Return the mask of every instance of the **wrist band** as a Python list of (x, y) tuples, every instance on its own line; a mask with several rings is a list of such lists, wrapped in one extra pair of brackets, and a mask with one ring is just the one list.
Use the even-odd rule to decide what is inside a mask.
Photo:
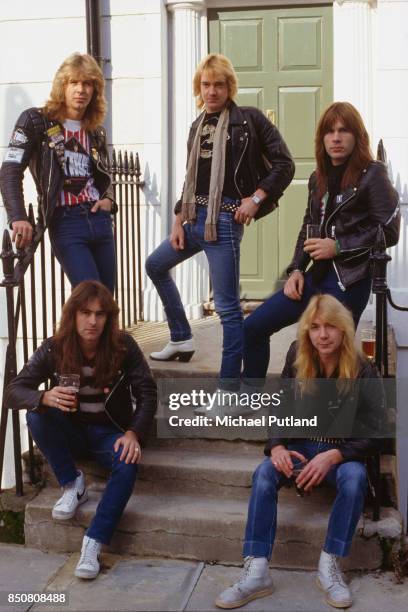
[(336, 240), (335, 243), (335, 255), (337, 256), (341, 253), (341, 249), (340, 244), (338, 240)]

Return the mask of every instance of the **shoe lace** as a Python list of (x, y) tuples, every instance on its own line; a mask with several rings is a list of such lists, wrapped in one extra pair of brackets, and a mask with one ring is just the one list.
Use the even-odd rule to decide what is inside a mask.
[(82, 552), (80, 562), (85, 563), (89, 562), (90, 563), (94, 562), (99, 552), (99, 544), (97, 541), (90, 538), (85, 544)]
[(64, 492), (62, 496), (59, 501), (60, 504), (66, 503), (70, 504), (74, 498), (76, 493), (75, 482), (74, 480), (74, 483), (64, 486)]
[(246, 580), (250, 575), (251, 573), (251, 565), (252, 557), (245, 562), (244, 567), (241, 573), (237, 583), (237, 587), (241, 590), (240, 587)]
[(345, 583), (340, 569), (337, 564), (337, 562), (334, 556), (331, 557), (331, 562), (329, 566), (329, 575), (331, 579), (334, 583), (336, 583), (342, 587), (346, 588), (346, 584)]

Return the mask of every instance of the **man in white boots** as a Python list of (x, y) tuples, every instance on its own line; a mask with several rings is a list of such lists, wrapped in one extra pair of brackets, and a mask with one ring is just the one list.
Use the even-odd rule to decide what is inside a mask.
[(165, 308), (171, 339), (164, 349), (150, 354), (151, 359), (190, 361), (195, 349), (191, 331), (178, 290), (170, 274), (172, 268), (203, 250), (208, 260), (216, 310), (223, 327), (223, 346), (220, 373), (220, 389), (231, 390), (239, 388), (243, 341), (243, 320), (239, 291), (240, 247), (244, 226), (272, 211), (293, 177), (294, 165), (287, 147), (278, 130), (258, 108), (237, 106), (234, 102), (237, 91), (237, 76), (229, 59), (219, 54), (209, 54), (198, 66), (193, 79), (193, 88), (198, 107), (203, 111), (191, 126), (188, 142), (187, 169), (182, 196), (175, 206), (175, 219), (171, 234), (146, 260), (146, 271), (156, 287)]
[[(119, 329), (118, 318), (119, 310), (109, 290), (97, 281), (84, 281), (76, 287), (63, 308), (61, 322), (54, 336), (44, 341), (8, 388), (6, 402), (11, 409), (26, 409), (28, 426), (34, 440), (46, 458), (63, 490), (63, 494), (53, 507), (52, 516), (55, 520), (67, 520), (73, 518), (78, 507), (88, 499), (84, 474), (76, 468), (75, 459), (82, 457), (95, 460), (110, 471), (110, 476), (93, 518), (84, 538), (79, 562), (75, 571), (77, 578), (94, 579), (100, 571), (99, 555), (102, 545), (109, 544), (134, 487), (141, 454), (140, 445), (147, 434), (156, 410), (156, 386), (144, 357), (133, 338)], [(75, 393), (75, 387), (62, 386), (60, 374), (76, 375), (80, 381), (79, 394)], [(50, 381), (49, 391), (39, 390), (39, 386)]]

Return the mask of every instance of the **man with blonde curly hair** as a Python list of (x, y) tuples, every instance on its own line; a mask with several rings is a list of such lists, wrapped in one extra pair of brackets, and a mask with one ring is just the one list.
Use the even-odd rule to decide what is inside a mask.
[(49, 98), (43, 108), (31, 108), (22, 112), (15, 125), (0, 173), (0, 186), (12, 232), (12, 239), (21, 250), (31, 244), (33, 236), (33, 229), (28, 219), (24, 203), (23, 184), (24, 172), (28, 165), (36, 185), (39, 204), (40, 231), (35, 238), (39, 239), (47, 226), (53, 251), (73, 286), (84, 280), (99, 280), (113, 293), (115, 281), (115, 256), (111, 216), (116, 210), (110, 176), (108, 172), (108, 155), (106, 145), (106, 133), (102, 125), (106, 111), (105, 82), (101, 69), (93, 57), (86, 54), (75, 53), (66, 58), (55, 74)]
[(214, 295), (215, 307), (223, 326), (223, 348), (220, 378), (220, 389), (235, 389), (239, 384), (243, 339), (242, 327), (243, 321), (239, 292), (240, 245), (244, 226), (272, 211), (293, 177), (294, 165), (288, 149), (276, 127), (257, 108), (237, 106), (234, 101), (237, 91), (237, 78), (230, 60), (223, 55), (211, 53), (198, 66), (193, 79), (193, 91), (199, 109), (203, 111), (192, 124), (187, 145), (187, 169), (182, 196), (175, 206), (175, 218), (171, 234), (149, 257), (146, 263), (146, 270), (156, 287), (164, 305), (171, 334), (170, 341), (163, 350), (151, 354), (151, 359), (189, 361), (194, 351), (192, 335), (177, 288), (170, 275), (170, 269), (202, 250), (207, 256)]

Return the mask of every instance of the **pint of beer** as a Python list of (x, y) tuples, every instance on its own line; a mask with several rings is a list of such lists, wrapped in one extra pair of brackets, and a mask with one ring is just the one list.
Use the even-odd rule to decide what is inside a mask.
[(361, 331), (361, 337), (362, 349), (367, 358), (373, 360), (375, 359), (376, 341), (376, 332), (375, 328), (363, 328)]

